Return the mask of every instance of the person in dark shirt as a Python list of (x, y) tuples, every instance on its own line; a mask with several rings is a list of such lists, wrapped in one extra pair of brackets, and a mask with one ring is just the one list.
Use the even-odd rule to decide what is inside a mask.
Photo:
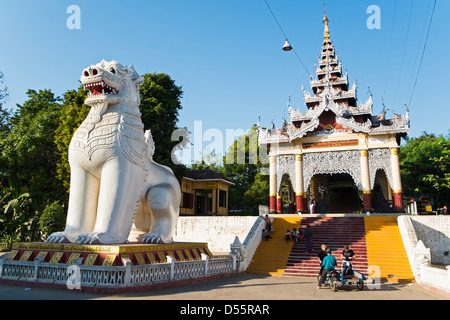
[(337, 265), (336, 259), (331, 255), (331, 251), (332, 250), (328, 249), (325, 251), (327, 252), (327, 256), (323, 259), (323, 270), (317, 288), (320, 289), (323, 284), (328, 273), (334, 270)]
[(306, 229), (304, 232), (304, 236), (306, 241), (305, 244), (305, 248), (307, 253), (312, 253), (310, 252), (314, 251), (313, 246), (312, 235), (312, 231), (310, 225), (307, 225)]
[(352, 262), (353, 260), (356, 256), (354, 252), (350, 249), (348, 245), (345, 245), (344, 248), (343, 253), (342, 251), (341, 258), (343, 259), (342, 266), (342, 273), (344, 276), (353, 274), (352, 273)]
[(320, 262), (320, 266), (321, 266), (320, 270), (319, 275), (321, 275), (323, 270), (323, 259), (327, 256), (326, 249), (327, 249), (327, 245), (326, 244), (322, 244), (321, 247), (321, 249), (317, 256)]

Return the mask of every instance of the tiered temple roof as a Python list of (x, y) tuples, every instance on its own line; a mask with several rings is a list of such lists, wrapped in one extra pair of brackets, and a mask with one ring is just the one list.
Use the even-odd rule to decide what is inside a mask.
[(330, 37), (327, 14), (324, 18), (324, 40), (316, 69), (316, 78), (311, 77), (310, 82), (312, 94), (303, 89), (303, 98), (308, 110), (304, 113), (289, 107), (290, 122), (285, 121), (282, 128), (278, 130), (274, 128), (268, 130), (259, 128), (259, 143), (264, 144), (290, 142), (301, 137), (328, 134), (340, 132), (366, 133), (370, 135), (396, 134), (400, 136), (405, 136), (409, 133), (410, 123), (408, 109), (404, 115), (397, 115), (392, 119), (386, 119), (386, 109), (379, 115), (372, 115), (373, 106), (372, 95), (363, 103), (357, 105), (357, 90), (356, 81), (350, 88), (347, 73), (342, 74), (342, 66)]

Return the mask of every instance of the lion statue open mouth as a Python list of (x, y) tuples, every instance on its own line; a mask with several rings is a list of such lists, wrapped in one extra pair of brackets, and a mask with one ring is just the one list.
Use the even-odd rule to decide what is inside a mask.
[(153, 161), (154, 144), (150, 131), (145, 132), (139, 109), (140, 100), (139, 87), (143, 82), (143, 78), (138, 75), (133, 66), (127, 67), (115, 61), (103, 61), (82, 71), (81, 82), (88, 93), (85, 103), (91, 107), (89, 114), (73, 136), (69, 148), (69, 162), (71, 170), (70, 193), (66, 227), (64, 231), (51, 234), (47, 239), (48, 243), (117, 244), (127, 242), (132, 227), (137, 230), (144, 230), (143, 243), (172, 243), (179, 212), (181, 196), (180, 186), (171, 169)]

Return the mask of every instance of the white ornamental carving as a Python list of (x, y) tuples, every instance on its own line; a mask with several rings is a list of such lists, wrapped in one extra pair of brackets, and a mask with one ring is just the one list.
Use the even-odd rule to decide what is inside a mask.
[(359, 151), (343, 151), (341, 152), (331, 152), (315, 153), (303, 154), (303, 172), (304, 190), (307, 190), (312, 177), (317, 174), (337, 174), (344, 173), (348, 174), (352, 177), (357, 188), (361, 191), (363, 190), (361, 180), (360, 155)]
[(295, 156), (293, 155), (281, 155), (277, 157), (277, 165), (276, 169), (277, 177), (277, 189), (279, 190), (281, 187), (281, 183), (285, 175), (288, 177), (291, 184), (294, 189), (296, 193), (298, 188), (297, 189), (295, 182)]
[(376, 174), (378, 170), (383, 170), (388, 180), (390, 186), (393, 186), (393, 182), (392, 169), (390, 159), (390, 150), (386, 148), (384, 149), (372, 149), (368, 151), (369, 172), (370, 184), (371, 190), (373, 190), (376, 178)]

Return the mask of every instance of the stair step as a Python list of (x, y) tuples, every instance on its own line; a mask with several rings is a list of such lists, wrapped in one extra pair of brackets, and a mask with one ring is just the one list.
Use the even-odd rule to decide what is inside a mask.
[[(356, 255), (353, 265), (354, 269), (367, 275), (371, 266), (376, 265), (380, 267), (380, 276), (393, 281), (414, 279), (412, 273), (395, 217), (302, 217), (300, 218), (275, 218), (274, 225), (275, 230), (271, 234), (272, 238), (268, 241), (263, 241), (257, 250), (247, 271), (253, 273), (279, 276), (316, 277), (320, 269), (317, 256), (322, 243), (326, 243), (338, 261), (338, 269), (342, 263), (340, 256), (344, 246), (349, 245)], [(296, 244), (292, 241), (285, 241), (284, 236), (285, 231), (300, 228), (303, 232), (308, 224), (311, 226), (314, 246), (314, 252), (310, 254), (305, 253), (305, 241)]]

